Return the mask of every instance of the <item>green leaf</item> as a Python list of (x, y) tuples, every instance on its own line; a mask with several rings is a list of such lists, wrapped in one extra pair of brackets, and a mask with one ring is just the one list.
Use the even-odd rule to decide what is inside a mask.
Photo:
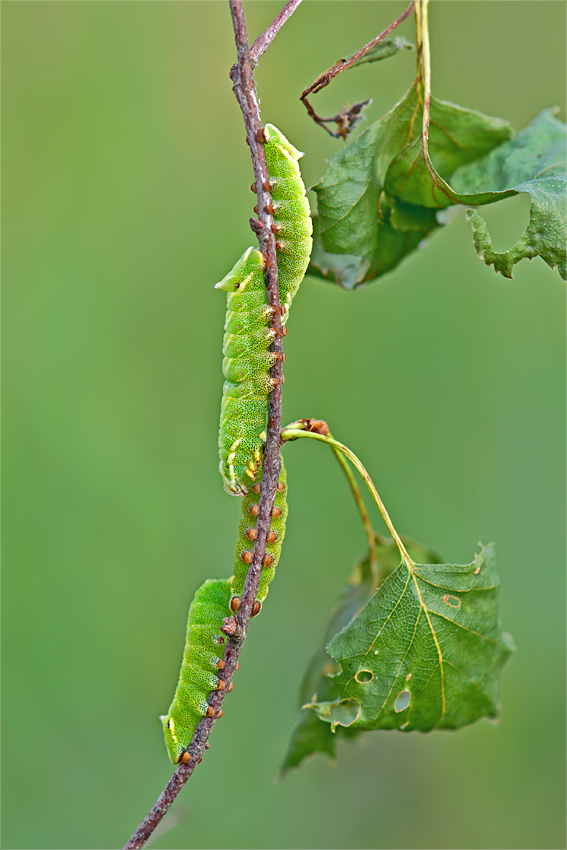
[(313, 218), (313, 247), (307, 274), (317, 277), (321, 277), (329, 281), (333, 282), (346, 289), (353, 289), (363, 281), (371, 264), (369, 260), (350, 254), (336, 254), (325, 252), (319, 234), (319, 218), (316, 214)]
[(483, 717), (497, 717), (499, 680), (503, 666), (515, 648), (512, 638), (502, 631), (498, 611), (499, 582), (496, 570), (494, 546), (482, 547), (473, 564), (465, 565), (427, 564), (402, 564), (380, 587), (359, 614), (331, 640), (327, 650), (342, 670), (332, 679), (340, 694), (333, 700), (312, 700), (310, 706), (333, 729), (345, 725), (354, 731), (392, 729), (430, 731), (434, 729), (458, 729)]
[(378, 203), (381, 187), (375, 176), (374, 165), (377, 149), (384, 132), (382, 124), (386, 119), (382, 119), (365, 130), (355, 141), (329, 159), (329, 169), (319, 184), (313, 187), (317, 195), (319, 219), (319, 235), (325, 252), (333, 254), (351, 254), (370, 260), (376, 248)]
[(428, 143), (426, 148), (422, 134), (423, 111), (414, 85), (412, 103), (413, 111), (411, 123), (408, 127), (408, 142), (390, 163), (384, 181), (386, 191), (393, 197), (411, 204), (440, 209), (462, 201), (455, 198), (451, 189), (445, 181), (458, 167), (481, 158), (512, 136), (513, 130), (508, 122), (431, 97)]
[[(371, 598), (376, 583), (367, 554), (354, 568), (333, 612), (323, 640), (314, 654), (308, 666), (300, 688), (300, 707), (316, 699), (331, 702), (340, 696), (340, 688), (328, 674), (337, 671), (337, 666), (326, 650), (326, 644), (349, 623)], [(313, 711), (302, 709), (299, 719), (293, 730), (287, 752), (281, 770), (281, 777), (299, 766), (308, 757), (317, 752), (325, 753), (333, 762), (335, 758), (337, 736), (333, 734), (328, 723), (321, 721)], [(393, 540), (375, 535), (377, 554), (378, 584), (395, 571), (400, 562), (399, 552)], [(412, 558), (428, 560), (433, 563), (441, 563), (441, 557), (436, 553), (404, 535), (403, 541)], [(355, 737), (359, 732), (339, 727), (344, 737)]]
[[(328, 171), (314, 188), (318, 199), (319, 228), (309, 272), (348, 288), (373, 280), (396, 267), (401, 260), (423, 243), (426, 236), (439, 225), (435, 210), (457, 201), (448, 200), (442, 190), (433, 183), (429, 168), (433, 169), (440, 186), (445, 183), (424, 155), (421, 135), (422, 109), (416, 83), (389, 113), (367, 128), (354, 142), (330, 158)], [(484, 155), (514, 132), (506, 122), (432, 98), (431, 113), (435, 120), (430, 129), (430, 144), (441, 174), (449, 174), (458, 167)], [(432, 191), (439, 197), (440, 203), (432, 203)], [(414, 178), (416, 159), (420, 163)], [(348, 255), (344, 261), (339, 260), (340, 255)]]
[(430, 232), (440, 225), (433, 210), (401, 203), (391, 209), (388, 205), (388, 200), (384, 194), (381, 200), (381, 220), (377, 232), (377, 242), (371, 260), (351, 254), (333, 254), (325, 251), (318, 233), (319, 221), (317, 216), (313, 216), (313, 247), (308, 274), (333, 282), (345, 289), (354, 289), (368, 281), (373, 280), (396, 267), (404, 257), (420, 247), (425, 247), (425, 241)]
[(511, 278), (513, 266), (521, 259), (540, 256), (552, 269), (556, 267), (564, 280), (567, 276), (566, 156), (566, 126), (554, 117), (553, 110), (546, 109), (512, 140), (498, 147), (482, 160), (458, 169), (453, 176), (453, 185), (458, 191), (462, 203), (475, 204), (481, 187), (486, 203), (527, 191), (531, 197), (530, 221), (524, 233), (512, 248), (504, 252), (494, 252), (485, 221), (476, 210), (469, 210), (467, 216), (472, 223), (476, 251), (485, 262), (506, 277)]
[[(414, 45), (403, 37), (399, 36), (398, 37), (388, 38), (379, 42), (361, 58), (351, 65), (350, 68), (358, 67), (364, 64), (372, 63), (390, 57), (403, 50), (414, 50)], [(344, 62), (348, 61), (354, 54), (342, 60)]]

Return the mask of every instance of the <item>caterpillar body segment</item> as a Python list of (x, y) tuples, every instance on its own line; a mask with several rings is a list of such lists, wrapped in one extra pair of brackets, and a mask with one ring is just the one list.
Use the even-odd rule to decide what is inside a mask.
[(257, 467), (261, 461), (267, 414), (267, 397), (272, 388), (269, 371), (277, 356), (268, 350), (273, 337), (269, 324), (271, 313), (267, 304), (264, 276), (264, 257), (258, 249), (248, 248), (230, 272), (216, 287), (228, 291), (226, 329), (223, 344), (223, 370), (226, 380), (223, 390), (219, 434), (220, 469), (227, 491), (240, 496), (248, 489), (244, 479), (250, 484), (255, 480)]
[[(256, 538), (256, 527), (261, 490), (261, 470), (259, 470), (257, 483), (250, 488), (242, 503), (242, 511), (235, 554), (234, 573), (231, 583), (231, 596), (240, 598), (251, 560), (253, 542)], [(275, 499), (263, 568), (256, 600), (261, 603), (267, 596), (269, 584), (274, 578), (284, 536), (287, 513), (287, 489), (286, 472), (282, 461), (281, 469)], [(231, 599), (231, 608), (235, 606)]]
[[(274, 125), (268, 124), (263, 128), (264, 146), (273, 202), (274, 232), (276, 236), (276, 243), (280, 300), (281, 304), (289, 308), (303, 278), (308, 265), (312, 247), (312, 225), (310, 210), (298, 164), (298, 160), (303, 156)], [(287, 312), (282, 319), (283, 325), (287, 320)]]
[[(244, 497), (256, 480), (263, 453), (268, 410), (268, 396), (275, 386), (269, 373), (278, 356), (269, 349), (276, 335), (269, 323), (274, 311), (268, 304), (264, 276), (265, 261), (261, 252), (251, 247), (247, 249), (231, 271), (215, 286), (228, 292), (223, 351), (223, 372), (226, 379), (223, 390), (219, 434), (220, 470), (226, 491)], [(269, 211), (273, 214), (278, 266), (279, 291), (282, 308), (282, 325), (287, 321), (289, 307), (306, 271), (312, 246), (312, 224), (305, 189), (297, 163), (302, 154), (272, 125), (268, 124), (262, 132), (273, 204)]]
[(200, 719), (211, 711), (207, 698), (212, 690), (222, 688), (224, 683), (218, 675), (223, 666), (222, 656), (225, 638), (221, 630), (224, 618), (232, 615), (229, 605), (231, 594), (231, 584), (229, 580), (207, 580), (196, 592), (189, 610), (185, 648), (176, 692), (167, 714), (160, 717), (163, 726), (166, 745), (171, 761), (176, 764), (182, 761)]

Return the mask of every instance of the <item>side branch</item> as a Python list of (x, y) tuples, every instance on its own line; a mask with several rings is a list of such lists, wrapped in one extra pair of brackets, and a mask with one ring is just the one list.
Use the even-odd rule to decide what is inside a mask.
[[(260, 58), (264, 54), (279, 31), (295, 11), (303, 0), (289, 0), (286, 4), (267, 28), (254, 42), (250, 50), (250, 56), (252, 68), (256, 67)], [(236, 62), (232, 67), (230, 75), (234, 82), (233, 75), (238, 76), (238, 65)]]
[[(266, 278), (268, 304), (274, 308), (272, 327), (276, 329), (276, 337), (271, 349), (280, 355), (271, 372), (271, 377), (276, 379), (277, 385), (270, 396), (266, 447), (262, 467), (262, 487), (257, 524), (258, 536), (254, 543), (253, 556), (241, 597), (241, 607), (235, 616), (226, 618), (223, 630), (227, 638), (224, 660), (223, 678), (228, 686), (238, 665), (238, 660), (247, 632), (261, 576), (271, 517), (280, 470), (280, 445), (282, 378), (282, 333), (275, 240), (271, 227), (273, 220), (268, 211), (272, 205), (264, 147), (260, 140), (261, 122), (252, 71), (253, 65), (249, 49), (246, 25), (241, 0), (229, 0), (237, 50), (237, 62), (230, 72), (234, 92), (242, 112), (254, 170), (257, 197), (258, 221), (253, 221), (252, 225), (267, 263)], [(189, 760), (179, 765), (153, 807), (123, 849), (132, 850), (143, 847), (176, 798), (209, 747), (208, 739), (216, 720), (222, 716), (221, 704), (229, 688), (210, 692), (209, 703), (213, 709), (213, 716), (201, 718), (188, 749)], [(265, 51), (277, 32), (302, 0), (291, 0), (264, 34), (258, 39), (257, 58)]]
[(250, 50), (250, 56), (253, 68), (256, 66), (260, 58), (265, 52), (279, 31), (295, 11), (303, 0), (289, 0), (281, 11), (269, 26), (254, 42)]
[[(363, 57), (378, 43), (386, 37), (413, 12), (415, 4), (413, 0), (404, 12), (378, 35), (347, 59), (340, 59), (324, 72), (301, 94), (300, 99), (304, 104), (310, 116), (332, 136), (336, 138), (341, 137), (346, 139), (347, 134), (355, 125), (360, 118), (360, 114), (363, 108), (369, 101), (358, 103), (349, 109), (342, 110), (336, 115), (329, 118), (323, 118), (317, 114), (307, 96), (317, 93), (330, 84), (332, 79), (352, 66)], [(325, 125), (328, 123), (337, 123), (338, 131), (334, 132)]]
[[(367, 538), (369, 549), (369, 561), (373, 582), (372, 592), (378, 587), (379, 581), (377, 558), (376, 539), (367, 510), (351, 469), (344, 456), (334, 445), (330, 447), (346, 478), (355, 501)], [(292, 423), (284, 428), (284, 433), (291, 429), (304, 430), (332, 438), (328, 424), (324, 421), (311, 418), (303, 418)]]
[[(314, 431), (307, 431), (297, 427), (298, 423), (294, 422), (284, 428), (281, 433), (282, 442), (303, 438), (314, 439), (325, 443), (334, 449), (340, 452), (351, 461), (360, 474), (367, 486), (393, 539), (397, 546), (403, 562), (410, 566), (414, 564), (396, 530), (369, 474), (357, 456), (346, 446), (328, 435)], [(304, 420), (299, 420), (300, 426)]]

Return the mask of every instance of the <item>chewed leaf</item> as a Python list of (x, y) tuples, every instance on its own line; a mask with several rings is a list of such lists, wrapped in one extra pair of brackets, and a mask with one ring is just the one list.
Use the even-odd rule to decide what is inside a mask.
[[(335, 706), (340, 699), (340, 689), (328, 674), (339, 671), (326, 649), (326, 644), (351, 621), (370, 599), (375, 587), (396, 570), (400, 563), (399, 552), (393, 540), (375, 534), (377, 565), (377, 575), (372, 571), (368, 554), (354, 567), (335, 609), (332, 614), (326, 632), (305, 673), (301, 686), (299, 703), (300, 707), (315, 701), (320, 705), (325, 702)], [(300, 766), (305, 759), (316, 752), (323, 752), (334, 762), (337, 736), (353, 738), (360, 733), (351, 725), (341, 722), (349, 717), (342, 713), (334, 734), (329, 723), (321, 721), (313, 711), (303, 708), (297, 723), (293, 730), (285, 759), (281, 769), (281, 776)], [(436, 552), (421, 545), (407, 536), (403, 536), (403, 542), (411, 557), (417, 560), (426, 560), (432, 563), (441, 563), (441, 558)]]
[(426, 236), (442, 223), (436, 217), (436, 210), (461, 202), (448, 196), (446, 180), (458, 167), (482, 157), (511, 136), (514, 130), (505, 121), (432, 98), (429, 143), (433, 164), (421, 137), (423, 107), (415, 82), (401, 101), (389, 112), (369, 127), (353, 142), (329, 159), (329, 168), (319, 183), (313, 187), (317, 195), (319, 215), (319, 235), (308, 272), (350, 289), (377, 278), (396, 267), (402, 259), (422, 245)]
[[(515, 648), (512, 638), (501, 629), (498, 610), (499, 581), (496, 571), (494, 547), (483, 547), (471, 565), (429, 564), (403, 564), (384, 582), (357, 616), (330, 641), (327, 650), (342, 669), (332, 680), (339, 693), (334, 698), (337, 706), (353, 700), (361, 706), (351, 725), (352, 730), (392, 729), (430, 731), (434, 729), (458, 729), (483, 717), (498, 717), (499, 679), (503, 666)], [(321, 706), (312, 700), (312, 708), (323, 722), (336, 723), (326, 700)]]
[(482, 259), (506, 277), (511, 278), (513, 266), (521, 259), (539, 256), (552, 268), (556, 267), (564, 280), (567, 276), (566, 164), (566, 126), (555, 118), (552, 110), (548, 109), (541, 113), (512, 140), (500, 146), (479, 162), (458, 169), (453, 176), (453, 186), (459, 191), (464, 203), (475, 204), (475, 192), (491, 190), (492, 201), (508, 195), (526, 192), (531, 196), (530, 221), (524, 233), (512, 248), (504, 252), (494, 251), (485, 220), (476, 210), (469, 210), (467, 215), (473, 228), (475, 248)]
[(330, 723), (332, 732), (334, 732), (337, 726), (348, 727), (353, 725), (359, 716), (361, 707), (360, 703), (357, 700), (350, 698), (320, 703), (306, 704), (303, 708), (307, 709), (316, 707), (318, 716), (322, 719)]

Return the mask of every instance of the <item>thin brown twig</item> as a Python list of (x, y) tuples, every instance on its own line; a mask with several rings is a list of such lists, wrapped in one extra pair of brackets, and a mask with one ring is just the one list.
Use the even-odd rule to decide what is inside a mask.
[[(410, 15), (414, 9), (414, 0), (412, 1), (404, 12), (377, 36), (347, 59), (341, 58), (332, 66), (324, 72), (301, 94), (300, 99), (304, 104), (310, 116), (332, 136), (336, 138), (341, 137), (345, 138), (349, 131), (360, 117), (361, 109), (369, 102), (358, 103), (351, 107), (340, 111), (337, 115), (330, 118), (323, 118), (317, 114), (307, 96), (311, 94), (316, 94), (328, 85), (332, 79), (352, 66), (371, 50), (375, 45), (386, 37)], [(338, 126), (338, 132), (334, 133), (325, 124), (335, 122)]]
[[(268, 211), (272, 202), (269, 186), (265, 154), (259, 135), (261, 129), (260, 116), (253, 77), (246, 25), (241, 0), (229, 0), (234, 30), (238, 61), (231, 71), (234, 92), (243, 114), (253, 164), (258, 202), (258, 221), (251, 220), (252, 229), (257, 233), (260, 247), (267, 260), (266, 282), (268, 304), (274, 308), (272, 325), (278, 333), (271, 349), (280, 355), (270, 374), (278, 383), (270, 396), (266, 446), (262, 469), (262, 487), (257, 524), (258, 535), (253, 548), (253, 557), (243, 589), (240, 608), (236, 615), (225, 619), (224, 631), (227, 636), (223, 671), (224, 689), (212, 692), (208, 700), (214, 711), (213, 717), (201, 718), (188, 750), (189, 761), (178, 766), (154, 805), (123, 849), (132, 850), (143, 847), (176, 798), (209, 747), (209, 737), (215, 722), (222, 715), (221, 706), (236, 667), (247, 632), (260, 580), (280, 468), (281, 393), (282, 387), (282, 335), (275, 239), (271, 229), (272, 218)], [(263, 53), (276, 33), (301, 1), (294, 0), (284, 18), (264, 41)]]
[[(286, 4), (266, 29), (254, 42), (250, 50), (250, 57), (253, 70), (256, 66), (260, 58), (266, 51), (280, 30), (302, 2), (302, 0), (289, 0)], [(230, 77), (237, 73), (237, 62), (231, 68)]]
[(253, 68), (256, 66), (260, 58), (265, 52), (279, 31), (299, 6), (303, 0), (289, 0), (280, 12), (268, 27), (254, 42), (250, 50), (250, 56)]

